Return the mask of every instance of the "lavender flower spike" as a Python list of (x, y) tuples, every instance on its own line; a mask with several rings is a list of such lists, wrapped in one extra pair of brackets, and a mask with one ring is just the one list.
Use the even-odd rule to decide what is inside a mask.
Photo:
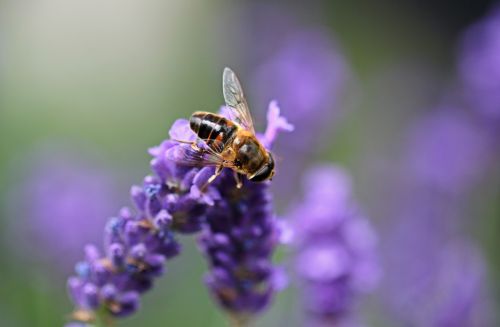
[(292, 210), (290, 217), (293, 223), (294, 241), (296, 248), (295, 270), (301, 285), (302, 300), (305, 316), (305, 326), (312, 327), (334, 326), (352, 323), (350, 313), (353, 309), (356, 296), (373, 288), (379, 279), (380, 270), (375, 253), (376, 237), (368, 221), (359, 211), (352, 199), (350, 178), (345, 171), (333, 166), (321, 166), (313, 169), (306, 175), (304, 188), (307, 192), (302, 203)]
[[(194, 233), (201, 229), (206, 219), (207, 210), (220, 196), (216, 188), (210, 187), (202, 194), (195, 185), (204, 184), (208, 178), (205, 169), (179, 166), (167, 158), (167, 152), (179, 143), (167, 139), (160, 145), (149, 150), (154, 159), (150, 162), (154, 174), (145, 178), (142, 186), (132, 186), (131, 195), (136, 208), (135, 212), (124, 207), (117, 216), (109, 220), (106, 226), (104, 243), (105, 249), (103, 254), (94, 246), (86, 246), (85, 251), (85, 260), (76, 265), (76, 275), (68, 280), (68, 288), (76, 309), (73, 315), (74, 322), (92, 323), (111, 320), (115, 317), (127, 316), (138, 310), (140, 295), (152, 287), (154, 279), (163, 274), (166, 260), (179, 253), (179, 245), (174, 238), (174, 233)], [(184, 120), (179, 120), (171, 127), (170, 136), (174, 138), (188, 139), (191, 135), (191, 131), (185, 129)]]
[[(269, 190), (269, 182), (256, 183), (245, 180), (241, 189), (236, 188), (233, 172), (226, 168), (213, 184), (222, 197), (209, 210), (207, 216), (207, 225), (199, 239), (200, 247), (205, 254), (209, 262), (210, 270), (206, 277), (206, 282), (211, 292), (222, 308), (228, 312), (235, 326), (243, 326), (252, 317), (266, 309), (272, 298), (274, 293), (283, 286), (280, 270), (272, 265), (271, 257), (279, 239), (279, 231), (276, 218), (273, 212), (271, 196)], [(268, 120), (268, 127), (265, 134), (260, 136), (262, 143), (270, 148), (278, 131), (294, 129), (280, 114), (276, 102), (272, 102), (269, 107)]]
[(140, 294), (151, 288), (154, 278), (161, 276), (164, 270), (165, 261), (179, 252), (179, 246), (172, 236), (172, 217), (164, 211), (152, 219), (133, 214), (128, 208), (124, 208), (117, 217), (111, 218), (106, 227), (106, 253), (102, 254), (95, 246), (90, 245), (85, 248), (85, 260), (76, 265), (77, 276), (71, 277), (68, 281), (68, 289), (76, 307), (73, 317), (75, 321), (93, 323), (97, 321), (108, 321), (115, 317), (122, 317), (130, 315), (138, 309)]

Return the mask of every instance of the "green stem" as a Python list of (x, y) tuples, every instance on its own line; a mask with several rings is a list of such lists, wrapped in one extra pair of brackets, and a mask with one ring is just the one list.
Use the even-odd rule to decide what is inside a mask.
[(230, 327), (250, 327), (251, 325), (251, 317), (250, 315), (240, 314), (230, 314), (229, 317), (229, 323)]
[(93, 327), (114, 327), (115, 325), (115, 320), (106, 312), (104, 308), (103, 308), (96, 313), (96, 317), (95, 326)]

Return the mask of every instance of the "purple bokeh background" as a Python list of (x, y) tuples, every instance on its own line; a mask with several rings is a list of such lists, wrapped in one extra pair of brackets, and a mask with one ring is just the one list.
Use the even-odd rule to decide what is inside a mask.
[(20, 159), (23, 177), (11, 188), (7, 204), (8, 215), (16, 218), (9, 221), (7, 242), (13, 254), (18, 253), (20, 260), (29, 260), (48, 273), (53, 272), (68, 274), (73, 268), (75, 262), (81, 255), (83, 246), (90, 242), (99, 242), (103, 239), (101, 232), (107, 218), (112, 215), (119, 203), (117, 193), (117, 172), (103, 162), (99, 155), (88, 146), (77, 144), (46, 143), (39, 146), (33, 151)]

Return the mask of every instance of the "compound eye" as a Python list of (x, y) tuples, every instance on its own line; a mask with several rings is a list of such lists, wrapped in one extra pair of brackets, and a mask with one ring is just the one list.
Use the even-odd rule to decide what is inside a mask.
[(272, 173), (272, 170), (268, 167), (270, 166), (266, 165), (253, 176), (250, 180), (256, 182), (261, 182), (266, 180), (269, 179)]
[(255, 182), (259, 182), (264, 181), (270, 179), (274, 176), (274, 160), (271, 154), (268, 151), (268, 157), (269, 157), (268, 161), (250, 180)]
[(249, 158), (253, 156), (258, 150), (258, 148), (256, 144), (249, 142), (247, 142), (240, 147), (239, 152), (240, 156), (241, 156), (245, 158)]

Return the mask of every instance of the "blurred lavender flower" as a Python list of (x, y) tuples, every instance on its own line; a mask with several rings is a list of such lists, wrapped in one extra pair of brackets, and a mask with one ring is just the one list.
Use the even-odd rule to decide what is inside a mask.
[[(103, 165), (96, 164), (93, 154), (80, 145), (78, 154), (74, 151), (75, 145), (69, 146), (54, 144), (48, 144), (40, 147), (34, 154), (23, 160), (24, 164), (20, 165), (23, 178), (18, 178), (15, 184), (19, 187), (12, 189), (8, 202), (8, 215), (13, 218), (9, 222), (10, 233), (7, 240), (16, 252), (22, 251), (25, 255), (19, 257), (42, 261), (44, 267), (54, 267), (67, 274), (81, 253), (81, 248), (88, 242), (96, 241), (106, 217), (113, 212), (116, 202), (112, 170)], [(33, 247), (39, 249), (40, 256), (32, 256)], [(19, 241), (19, 239), (30, 239), (29, 243)]]
[[(280, 270), (273, 266), (271, 257), (278, 242), (280, 232), (273, 210), (271, 195), (269, 191), (269, 182), (259, 183), (253, 183), (245, 180), (242, 189), (237, 189), (232, 171), (226, 169), (213, 184), (220, 193), (220, 199), (209, 210), (207, 217), (207, 228), (203, 230), (199, 240), (200, 247), (207, 257), (209, 261), (211, 269), (206, 278), (206, 283), (217, 301), (228, 312), (236, 325), (243, 325), (256, 314), (264, 310), (269, 304), (275, 292), (283, 286), (284, 281)], [(269, 150), (279, 131), (290, 131), (294, 128), (281, 116), (276, 102), (271, 102), (268, 111), (268, 126), (265, 133), (259, 136), (262, 142)], [(208, 177), (214, 172), (211, 168)]]
[[(340, 99), (349, 75), (347, 66), (331, 36), (323, 30), (313, 30), (300, 32), (292, 31), (283, 32), (284, 44), (263, 63), (258, 67), (253, 82), (253, 93), (257, 95), (256, 102), (259, 106), (274, 97), (280, 99), (280, 105), (283, 109), (283, 113), (296, 128), (296, 132), (277, 142), (277, 147), (280, 149), (278, 155), (283, 154), (288, 160), (282, 175), (276, 177), (273, 184), (277, 189), (286, 190), (297, 187), (297, 180), (288, 177), (298, 175), (303, 168), (308, 157), (318, 152), (319, 141), (328, 136), (334, 126), (339, 113)], [(283, 197), (290, 192), (280, 192)]]
[(298, 33), (291, 33), (286, 39), (286, 43), (264, 63), (258, 69), (254, 78), (254, 93), (258, 95), (257, 103), (261, 103), (274, 97), (279, 99), (284, 113), (292, 124), (302, 123), (296, 127), (301, 136), (289, 136), (297, 139), (302, 149), (310, 144), (308, 141), (315, 136), (308, 136), (310, 127), (314, 126), (322, 133), (331, 130), (334, 119), (338, 114), (339, 96), (344, 88), (348, 75), (348, 69), (346, 64), (331, 36), (326, 31), (318, 30), (311, 30)]
[(395, 176), (399, 183), (396, 195), (393, 199), (393, 220), (384, 238), (385, 268), (386, 276), (392, 276), (385, 280), (385, 295), (388, 299), (391, 323), (403, 326), (488, 326), (487, 300), (484, 292), (485, 264), (479, 250), (465, 238), (461, 230), (466, 206), (466, 197), (485, 171), (490, 159), (488, 135), (458, 108), (451, 106), (437, 108), (435, 112), (428, 114), (416, 123), (410, 131), (409, 141), (405, 146), (405, 159), (400, 176)]
[(328, 326), (345, 324), (353, 317), (349, 314), (353, 309), (357, 295), (372, 290), (381, 275), (375, 251), (377, 241), (374, 232), (367, 219), (362, 215), (352, 197), (351, 182), (347, 173), (341, 169), (334, 166), (320, 166), (312, 169), (306, 174), (304, 181), (305, 199), (289, 214), (292, 220), (296, 250), (295, 271), (300, 280), (303, 306), (306, 314), (306, 326)]
[(428, 187), (452, 194), (465, 191), (478, 181), (489, 162), (490, 150), (488, 135), (477, 125), (465, 116), (458, 108), (450, 107), (441, 107), (431, 114), (426, 115), (414, 125), (410, 132), (406, 165), (410, 171), (405, 172), (417, 183), (424, 184)]
[(468, 97), (471, 107), (488, 117), (500, 121), (500, 14), (500, 7), (495, 7), (487, 17), (473, 25), (468, 29), (464, 35), (461, 46), (461, 50), (459, 60), (459, 70), (462, 81), (463, 81), (464, 91)]
[(487, 326), (489, 320), (485, 288), (485, 264), (480, 252), (476, 247), (457, 232), (456, 221), (460, 213), (458, 208), (436, 193), (419, 190), (410, 192), (403, 212), (398, 216), (389, 233), (386, 246), (386, 276), (392, 276), (385, 281), (391, 316), (391, 323), (404, 326), (458, 326), (462, 327), (473, 326)]

